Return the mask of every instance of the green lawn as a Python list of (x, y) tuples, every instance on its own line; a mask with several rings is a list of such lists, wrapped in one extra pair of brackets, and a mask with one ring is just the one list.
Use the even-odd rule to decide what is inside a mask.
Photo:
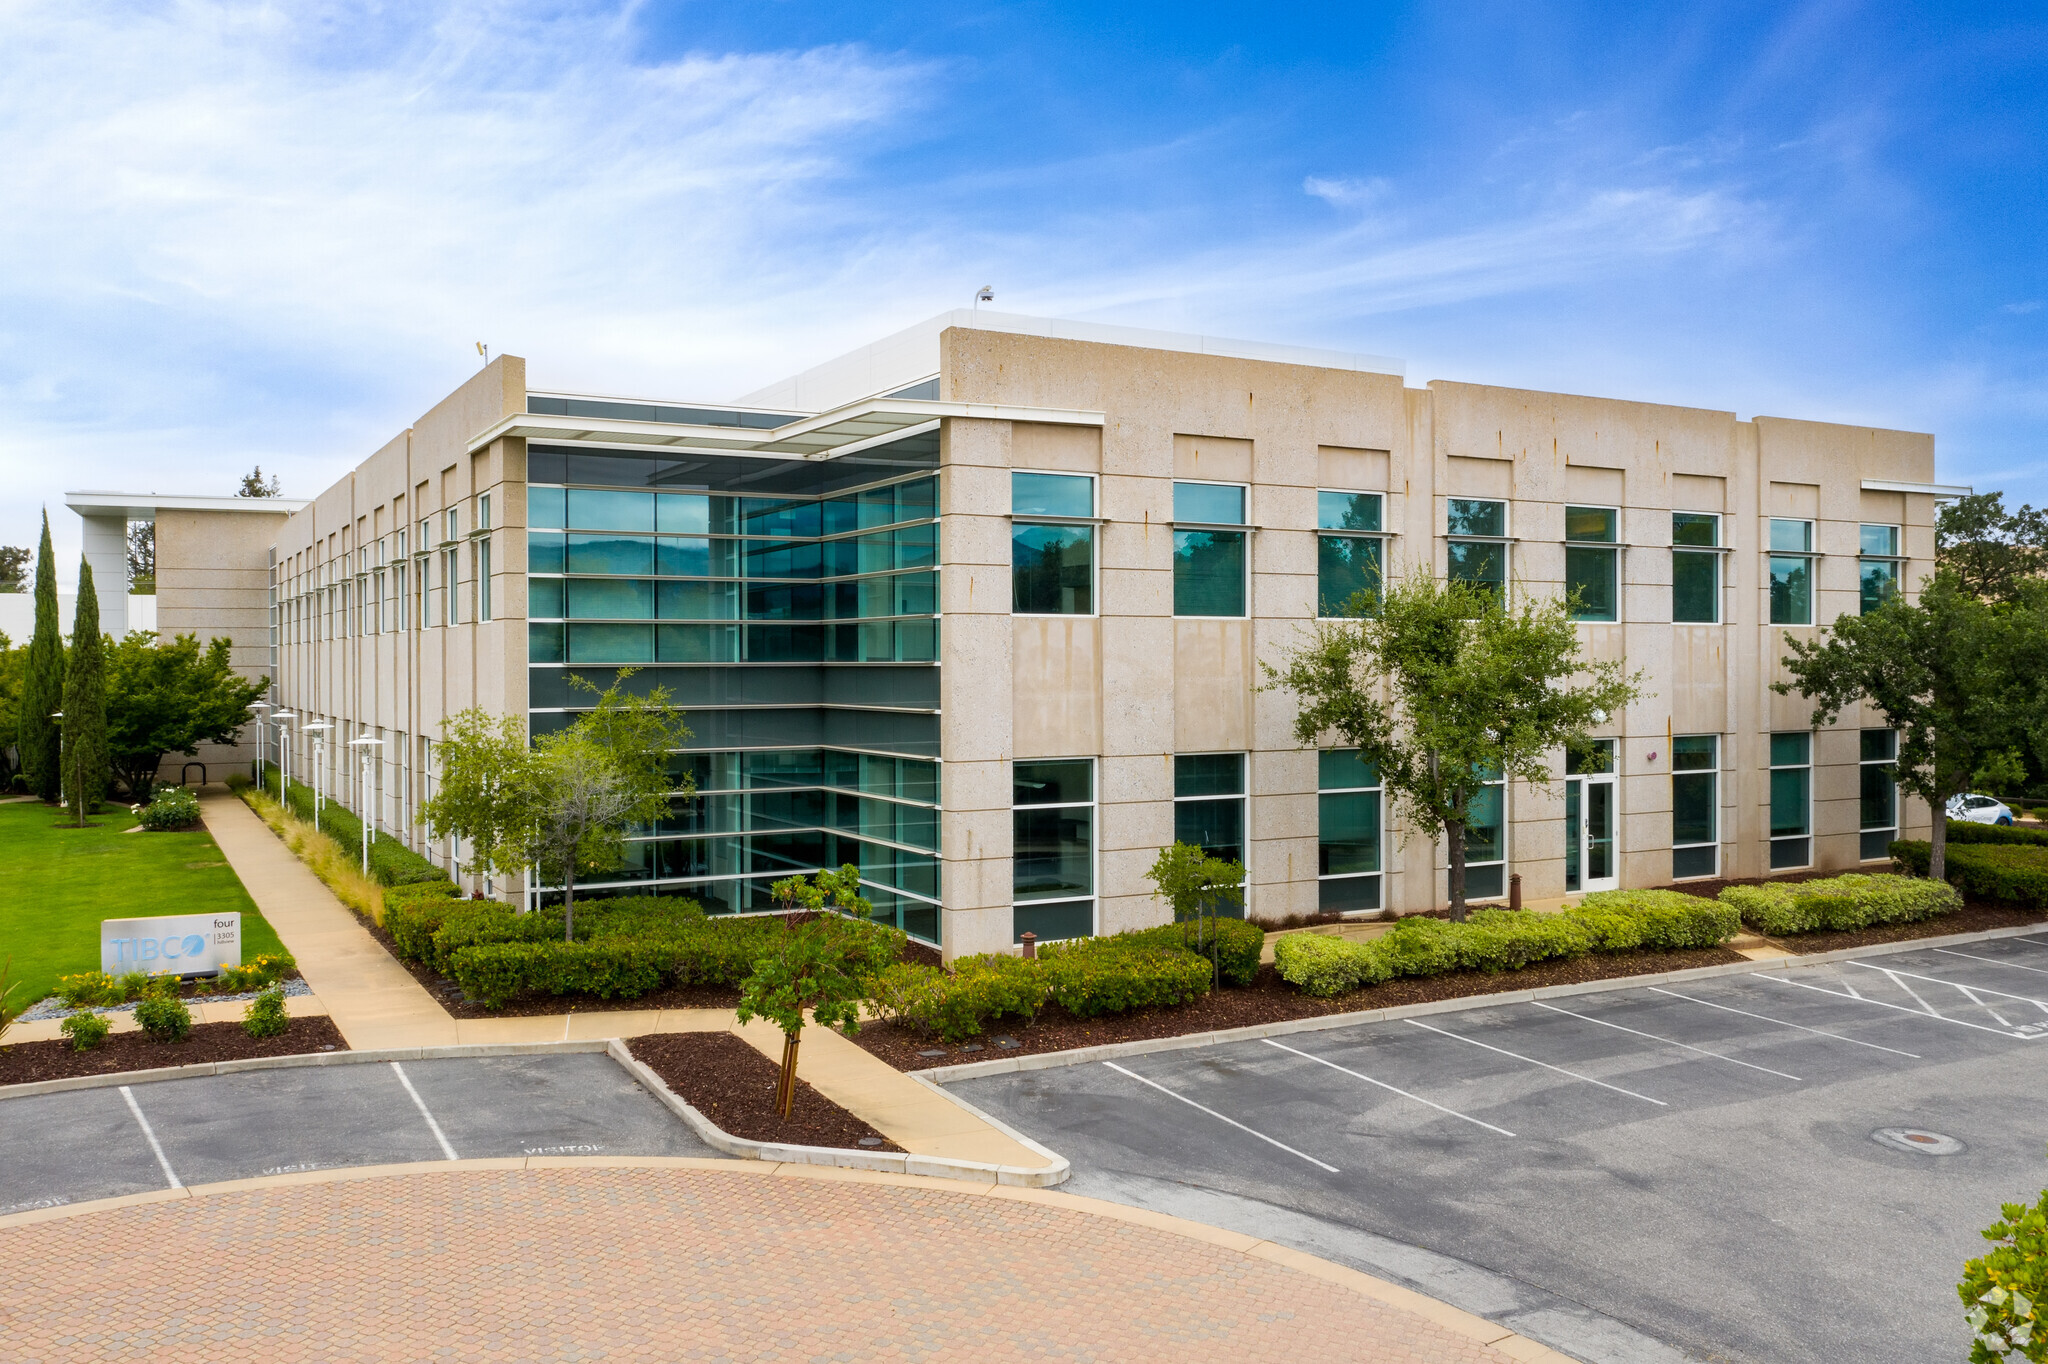
[(126, 833), (137, 821), (123, 806), (111, 805), (92, 819), (99, 827), (82, 830), (57, 827), (68, 817), (39, 803), (0, 804), (0, 959), (12, 957), (12, 979), (23, 984), (14, 1001), (30, 1003), (51, 993), (59, 976), (99, 968), (99, 926), (101, 919), (238, 911), (243, 915), (243, 960), (284, 949), (207, 832)]

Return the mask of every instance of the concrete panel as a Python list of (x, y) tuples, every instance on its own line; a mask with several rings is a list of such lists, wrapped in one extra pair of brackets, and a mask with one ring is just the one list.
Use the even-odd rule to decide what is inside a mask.
[(1013, 620), (1013, 752), (1016, 757), (1092, 755), (1101, 749), (1100, 621), (1089, 617), (1038, 617)]
[(1102, 431), (1097, 427), (1020, 422), (1013, 425), (1011, 437), (1011, 461), (1016, 468), (1092, 473), (1100, 472), (1102, 460)]
[(1253, 448), (1251, 440), (1220, 437), (1175, 434), (1173, 438), (1174, 464), (1173, 471), (1175, 478), (1218, 482), (1248, 482), (1252, 479)]
[(1178, 619), (1174, 620), (1174, 747), (1176, 752), (1211, 752), (1243, 750), (1250, 747), (1252, 688), (1255, 680), (1250, 647), (1250, 622), (1243, 620), (1205, 619)]
[(1391, 452), (1384, 450), (1362, 450), (1323, 446), (1317, 450), (1317, 468), (1318, 486), (1335, 490), (1381, 491), (1391, 488)]

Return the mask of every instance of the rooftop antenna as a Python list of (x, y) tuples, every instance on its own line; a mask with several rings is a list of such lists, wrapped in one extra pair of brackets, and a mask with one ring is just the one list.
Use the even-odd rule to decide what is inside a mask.
[(484, 343), (480, 341), (475, 343), (477, 351), (483, 358), (486, 367), (489, 362), (489, 357), (488, 346)]
[(994, 296), (992, 285), (984, 285), (976, 292), (974, 300), (974, 311), (978, 312), (979, 303), (986, 301), (992, 303)]

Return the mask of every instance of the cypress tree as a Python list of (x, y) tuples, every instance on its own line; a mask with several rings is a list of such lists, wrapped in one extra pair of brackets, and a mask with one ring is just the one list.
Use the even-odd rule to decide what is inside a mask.
[(106, 655), (99, 623), (99, 608), (90, 564), (81, 559), (78, 597), (63, 693), (64, 754), (64, 790), (81, 826), (106, 792), (109, 769), (106, 693)]
[(59, 766), (60, 736), (59, 722), (49, 717), (63, 706), (65, 651), (61, 636), (54, 557), (48, 521), (45, 511), (34, 586), (35, 624), (27, 655), (19, 717), (18, 747), (25, 781), (30, 791), (47, 801), (56, 802), (63, 787)]

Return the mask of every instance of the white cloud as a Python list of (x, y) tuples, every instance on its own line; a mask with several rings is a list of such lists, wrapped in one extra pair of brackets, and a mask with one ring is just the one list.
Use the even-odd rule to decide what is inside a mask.
[(1341, 208), (1357, 208), (1369, 206), (1386, 198), (1391, 192), (1391, 184), (1383, 176), (1363, 179), (1308, 176), (1303, 181), (1303, 192)]
[(2001, 311), (2009, 314), (2024, 315), (2033, 313), (2041, 309), (2043, 303), (2038, 300), (2027, 300), (2008, 303), (2002, 306)]

